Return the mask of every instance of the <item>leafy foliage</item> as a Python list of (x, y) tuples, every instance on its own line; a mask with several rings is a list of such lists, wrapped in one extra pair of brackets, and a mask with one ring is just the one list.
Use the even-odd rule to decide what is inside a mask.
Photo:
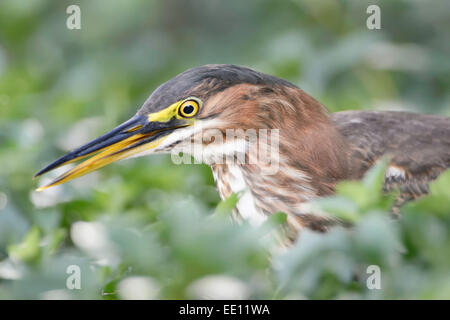
[[(390, 220), (388, 210), (393, 198), (381, 193), (384, 164), (375, 168), (362, 182), (341, 182), (337, 196), (319, 201), (314, 206), (355, 224), (350, 230), (338, 228), (326, 234), (304, 232), (296, 245), (283, 251), (279, 248), (275, 232), (287, 217), (280, 212), (260, 227), (230, 223), (229, 214), (239, 195), (220, 203), (209, 168), (202, 165), (176, 166), (164, 155), (116, 164), (67, 184), (38, 193), (33, 191), (37, 183), (30, 178), (40, 168), (65, 152), (101, 134), (131, 116), (155, 87), (187, 68), (208, 63), (231, 63), (244, 65), (285, 78), (299, 85), (333, 111), (362, 108), (411, 110), (449, 115), (450, 85), (448, 1), (437, 1), (433, 6), (421, 1), (376, 1), (382, 9), (382, 30), (370, 31), (365, 27), (366, 7), (374, 1), (345, 1), (311, 0), (282, 2), (277, 0), (243, 1), (116, 1), (108, 0), (52, 1), (2, 0), (0, 8), (0, 298), (76, 298), (87, 299), (232, 297), (281, 299), (294, 298), (450, 298), (450, 173), (445, 173), (431, 187), (431, 194), (402, 208), (402, 218)], [(78, 3), (82, 12), (82, 30), (69, 30), (65, 27), (66, 7)], [(381, 290), (369, 290), (366, 285), (368, 265), (378, 265), (381, 269)], [(80, 266), (81, 290), (67, 290), (67, 270), (70, 265)]]
[[(392, 220), (384, 209), (384, 201), (373, 203), (369, 213), (358, 198), (348, 197), (344, 204), (341, 199), (349, 195), (347, 186), (325, 202), (328, 209), (334, 205), (335, 212), (345, 212), (350, 205), (356, 209), (349, 218), (354, 225), (348, 229), (337, 227), (325, 234), (303, 231), (295, 246), (281, 251), (277, 239), (277, 230), (285, 221), (284, 214), (278, 214), (260, 227), (232, 223), (225, 212), (231, 210), (230, 199), (220, 203), (214, 215), (192, 198), (167, 203), (154, 221), (150, 221), (145, 212), (119, 216), (103, 215), (91, 222), (77, 222), (72, 225), (70, 234), (75, 246), (69, 245), (67, 237), (59, 232), (45, 232), (44, 227), (33, 227), (20, 242), (9, 247), (8, 256), (1, 264), (2, 275), (19, 273), (16, 280), (3, 280), (0, 292), (3, 298), (95, 298), (99, 299), (130, 298), (204, 298), (208, 297), (277, 298), (387, 298), (448, 298), (450, 294), (450, 280), (448, 273), (450, 266), (450, 222), (448, 188), (450, 184), (450, 170), (432, 184), (430, 195), (405, 207), (400, 220)], [(352, 186), (372, 190), (374, 199), (383, 199), (380, 184), (384, 176), (378, 174), (386, 166), (382, 163), (369, 172), (363, 182), (351, 182)], [(66, 268), (74, 264), (80, 266), (82, 278), (81, 290), (65, 290)], [(369, 265), (377, 265), (381, 271), (381, 290), (370, 290), (366, 284)], [(218, 287), (231, 285), (231, 292), (216, 292)], [(442, 201), (439, 207), (427, 204)]]

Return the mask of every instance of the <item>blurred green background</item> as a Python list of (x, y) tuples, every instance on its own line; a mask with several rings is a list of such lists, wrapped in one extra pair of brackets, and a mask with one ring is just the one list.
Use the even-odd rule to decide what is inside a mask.
[[(356, 222), (355, 232), (336, 230), (324, 236), (305, 232), (304, 240), (286, 252), (278, 252), (271, 237), (282, 217), (278, 216), (261, 228), (231, 224), (226, 217), (236, 199), (220, 204), (209, 168), (205, 166), (176, 166), (165, 156), (135, 159), (114, 164), (68, 184), (37, 193), (33, 190), (49, 178), (34, 181), (30, 178), (46, 164), (68, 151), (107, 131), (130, 117), (157, 86), (186, 69), (209, 63), (229, 63), (243, 65), (284, 78), (298, 85), (333, 111), (349, 109), (406, 110), (450, 116), (450, 1), (280, 0), (229, 1), (205, 0), (127, 1), (123, 0), (57, 1), (35, 0), (1, 0), (0, 9), (0, 299), (76, 298), (81, 299), (152, 298), (313, 298), (450, 298), (450, 176), (446, 175), (435, 184), (432, 195), (403, 209), (405, 217), (396, 223), (387, 219), (386, 200), (380, 193), (377, 172), (360, 184), (341, 187), (338, 196), (323, 203), (330, 211)], [(366, 286), (365, 265), (378, 264), (382, 271), (382, 290), (369, 290)], [(66, 29), (66, 7), (75, 3), (81, 7), (81, 30)], [(381, 6), (381, 30), (368, 30), (366, 9), (371, 3)], [(66, 289), (67, 267), (73, 264), (81, 268), (81, 290)]]

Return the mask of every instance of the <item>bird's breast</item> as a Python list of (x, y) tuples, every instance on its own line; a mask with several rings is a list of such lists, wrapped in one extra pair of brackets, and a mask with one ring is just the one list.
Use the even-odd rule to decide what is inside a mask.
[(258, 207), (251, 190), (246, 181), (241, 168), (237, 165), (213, 165), (212, 168), (213, 174), (217, 189), (222, 199), (227, 199), (232, 193), (239, 194), (239, 199), (233, 212), (233, 218), (238, 221), (247, 220), (253, 224), (258, 225), (265, 221), (267, 217), (262, 210)]
[[(285, 226), (286, 235), (291, 241), (295, 240), (299, 231), (304, 228), (310, 228), (317, 231), (324, 231), (331, 225), (335, 223), (334, 219), (317, 213), (312, 212), (307, 202), (313, 198), (311, 188), (306, 182), (307, 176), (285, 168), (279, 174), (270, 176), (252, 175), (252, 170), (243, 165), (235, 165), (215, 164), (211, 166), (217, 189), (222, 199), (226, 199), (234, 193), (238, 195), (239, 199), (231, 216), (238, 222), (246, 220), (255, 225), (259, 225), (267, 219), (272, 213), (281, 212), (287, 214), (287, 223)], [(293, 179), (292, 186), (287, 187), (283, 184), (289, 181), (286, 175)]]

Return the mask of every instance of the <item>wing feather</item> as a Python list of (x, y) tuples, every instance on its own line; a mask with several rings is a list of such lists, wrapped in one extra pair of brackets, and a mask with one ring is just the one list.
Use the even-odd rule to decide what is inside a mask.
[(350, 147), (349, 159), (351, 170), (351, 178), (360, 179), (364, 174), (376, 161), (385, 156), (389, 158), (389, 166), (386, 173), (385, 186), (385, 191), (401, 190), (397, 205), (401, 205), (407, 201), (428, 193), (430, 181), (434, 180), (444, 171), (450, 167), (450, 118), (431, 115), (427, 115), (408, 112), (382, 111), (344, 111), (331, 114), (331, 120), (345, 138)]

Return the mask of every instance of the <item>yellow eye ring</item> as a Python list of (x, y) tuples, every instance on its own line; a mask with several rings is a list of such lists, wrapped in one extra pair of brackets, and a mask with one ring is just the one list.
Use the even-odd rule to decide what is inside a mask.
[(178, 110), (179, 115), (186, 118), (190, 118), (194, 116), (198, 113), (199, 109), (199, 104), (196, 100), (190, 99), (185, 101), (180, 105), (179, 110), (179, 112)]

